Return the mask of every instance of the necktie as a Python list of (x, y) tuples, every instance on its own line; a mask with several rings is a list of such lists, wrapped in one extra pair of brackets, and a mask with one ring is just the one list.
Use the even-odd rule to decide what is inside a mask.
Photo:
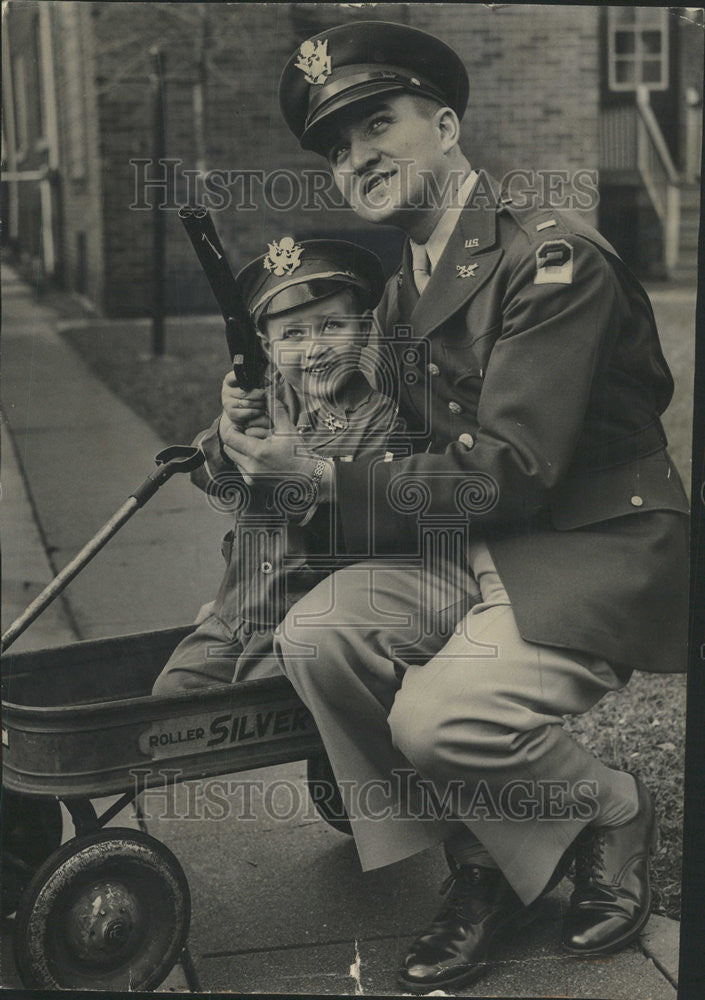
[(431, 277), (431, 271), (430, 260), (425, 245), (416, 244), (412, 242), (411, 247), (412, 256), (414, 281), (419, 294), (422, 295)]

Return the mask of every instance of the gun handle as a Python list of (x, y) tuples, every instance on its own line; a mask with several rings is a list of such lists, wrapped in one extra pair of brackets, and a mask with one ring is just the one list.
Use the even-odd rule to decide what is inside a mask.
[(253, 365), (252, 360), (241, 351), (241, 333), (239, 320), (230, 316), (226, 321), (226, 339), (229, 346), (234, 353), (231, 353), (232, 366), (239, 387), (247, 391), (260, 387), (261, 377), (260, 366)]

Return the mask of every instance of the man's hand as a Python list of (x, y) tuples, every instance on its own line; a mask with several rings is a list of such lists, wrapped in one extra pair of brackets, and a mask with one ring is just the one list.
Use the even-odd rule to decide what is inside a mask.
[[(232, 424), (221, 427), (221, 436), (227, 453), (237, 464), (246, 482), (251, 484), (257, 476), (284, 478), (288, 475), (311, 478), (317, 462), (317, 456), (304, 453), (301, 442), (287, 411), (281, 403), (274, 399), (274, 431), (265, 437), (261, 437), (261, 430), (255, 428), (254, 433), (244, 433)], [(333, 488), (333, 463), (329, 462), (325, 473), (318, 486), (318, 499), (325, 502), (332, 498)]]
[(266, 410), (266, 389), (255, 389), (248, 392), (237, 385), (237, 380), (233, 371), (229, 371), (223, 380), (221, 392), (221, 399), (224, 413), (232, 425), (242, 430), (249, 427), (267, 428), (271, 426)]

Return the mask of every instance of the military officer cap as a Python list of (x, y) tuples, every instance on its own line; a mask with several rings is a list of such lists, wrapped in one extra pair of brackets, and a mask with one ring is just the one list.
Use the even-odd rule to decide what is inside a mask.
[(357, 292), (361, 310), (374, 309), (381, 297), (385, 282), (381, 262), (375, 254), (355, 244), (339, 240), (313, 240), (297, 242), (289, 235), (268, 244), (268, 252), (256, 258), (240, 271), (235, 279), (246, 305), (256, 324), (266, 315), (277, 314), (329, 296), (346, 288), (355, 288)]
[(279, 99), (284, 118), (303, 148), (325, 154), (321, 132), (335, 113), (357, 101), (384, 93), (407, 92), (432, 98), (450, 107), (462, 118), (467, 102), (469, 85), (466, 70), (458, 55), (438, 38), (423, 31), (395, 23), (376, 21), (357, 21), (322, 32), (303, 42), (285, 66), (280, 80)]

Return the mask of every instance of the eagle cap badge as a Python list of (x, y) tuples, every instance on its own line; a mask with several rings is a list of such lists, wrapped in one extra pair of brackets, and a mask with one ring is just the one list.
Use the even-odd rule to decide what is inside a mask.
[(328, 39), (320, 39), (316, 41), (306, 40), (301, 44), (295, 65), (303, 72), (307, 82), (314, 85), (322, 85), (331, 73), (331, 58), (327, 52)]
[(296, 243), (292, 237), (287, 236), (282, 238), (279, 242), (275, 241), (268, 243), (269, 253), (265, 256), (263, 264), (264, 268), (272, 272), (277, 276), (293, 273), (301, 264), (300, 258), (304, 247)]

